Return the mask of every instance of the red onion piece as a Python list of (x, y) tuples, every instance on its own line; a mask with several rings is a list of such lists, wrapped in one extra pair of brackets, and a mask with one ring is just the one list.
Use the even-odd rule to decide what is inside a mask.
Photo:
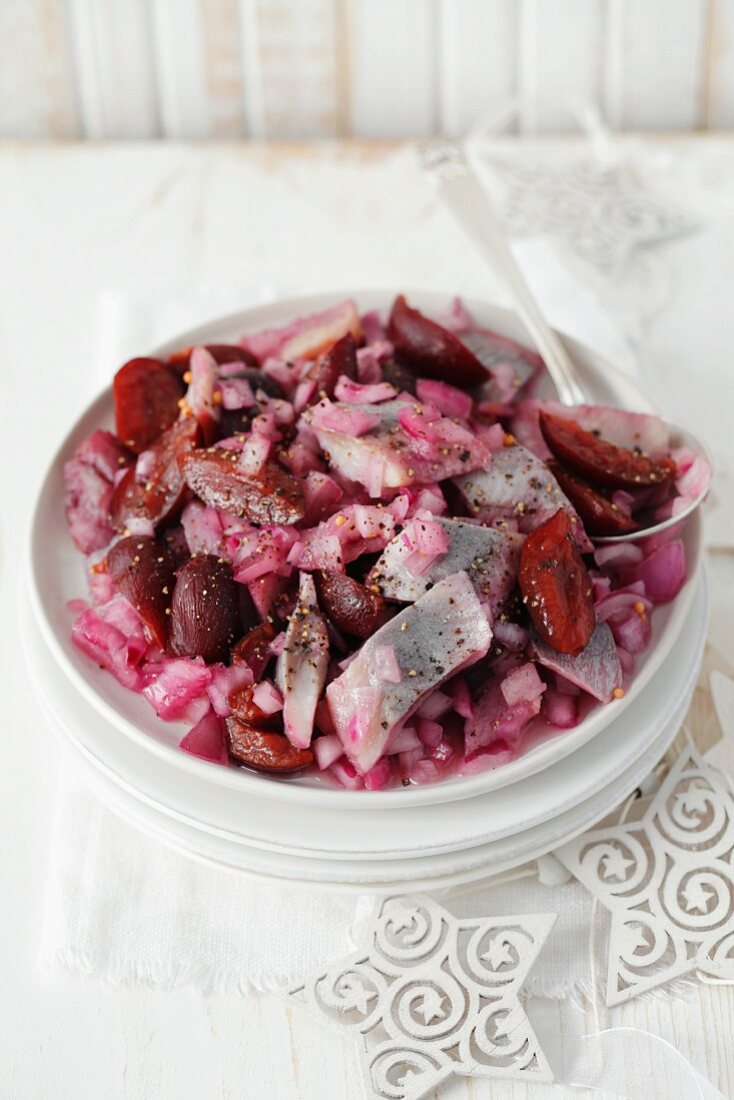
[(254, 703), (267, 715), (272, 715), (283, 709), (283, 699), (281, 694), (275, 686), (268, 680), (262, 680), (254, 689), (252, 698)]
[(536, 666), (531, 662), (527, 662), (510, 672), (500, 683), (501, 692), (508, 706), (513, 707), (522, 702), (531, 702), (546, 690), (546, 686), (538, 674)]
[(573, 696), (550, 688), (544, 695), (542, 706), (542, 713), (551, 724), (559, 728), (571, 728), (578, 724), (579, 720), (577, 702)]
[(473, 402), (469, 394), (449, 384), (436, 380), (419, 378), (416, 384), (416, 393), (421, 402), (432, 405), (440, 411), (442, 415), (449, 417), (457, 417), (461, 419), (468, 419), (471, 414)]
[(222, 765), (228, 765), (228, 755), (226, 746), (223, 720), (210, 710), (205, 713), (191, 730), (184, 736), (179, 745), (181, 749), (191, 755), (204, 760)]
[(646, 595), (656, 604), (670, 602), (678, 593), (686, 580), (686, 562), (684, 544), (679, 540), (674, 540), (657, 548), (640, 563), (629, 570), (626, 575), (629, 580), (643, 582)]
[(377, 404), (396, 397), (397, 391), (389, 382), (380, 382), (369, 384), (360, 384), (342, 374), (338, 380), (333, 394), (337, 400), (351, 404), (359, 403), (368, 404)]
[(343, 748), (341, 742), (336, 734), (331, 734), (318, 737), (312, 742), (312, 747), (318, 768), (323, 771), (328, 768), (343, 755)]

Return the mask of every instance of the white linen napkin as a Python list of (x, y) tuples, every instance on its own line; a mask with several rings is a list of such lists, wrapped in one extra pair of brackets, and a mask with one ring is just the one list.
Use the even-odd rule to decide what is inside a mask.
[[(372, 899), (270, 884), (195, 861), (160, 844), (117, 817), (67, 766), (61, 774), (57, 797), (39, 961), (44, 969), (97, 978), (112, 984), (139, 984), (167, 990), (189, 985), (208, 991), (233, 992), (271, 991), (286, 987), (321, 965), (353, 950), (359, 938), (360, 920)], [(591, 913), (591, 897), (575, 882), (547, 888), (532, 878), (497, 887), (446, 892), (444, 902), (459, 916), (558, 911), (559, 920), (531, 976), (529, 990), (537, 995), (564, 998), (589, 994), (588, 932)]]
[(356, 902), (354, 897), (261, 884), (236, 873), (197, 862), (155, 841), (116, 816), (77, 777), (67, 762), (61, 774), (57, 795), (39, 961), (46, 968), (100, 978), (111, 984), (141, 984), (166, 990), (190, 985), (209, 991), (228, 992), (273, 990), (297, 979), (301, 973), (346, 950)]
[[(140, 983), (167, 989), (189, 984), (208, 990), (266, 990), (297, 979), (317, 965), (350, 949), (349, 931), (359, 911), (355, 898), (272, 885), (197, 863), (152, 841), (113, 814), (69, 772), (63, 772), (59, 785), (39, 960), (47, 967), (115, 982)], [(574, 883), (546, 886), (529, 879), (498, 887), (478, 887), (446, 899), (449, 907), (466, 914), (557, 912), (560, 919), (531, 977), (530, 990), (540, 996), (561, 997), (589, 992), (588, 930), (592, 906), (583, 890)], [(518, 255), (549, 318), (633, 373), (635, 355), (590, 291), (580, 289), (547, 243), (538, 240), (518, 244)], [(211, 288), (199, 298), (160, 304), (145, 313), (114, 292), (103, 296), (101, 311), (100, 368), (108, 378), (117, 363), (179, 330), (245, 303)], [(249, 296), (251, 303), (269, 295), (256, 291)]]

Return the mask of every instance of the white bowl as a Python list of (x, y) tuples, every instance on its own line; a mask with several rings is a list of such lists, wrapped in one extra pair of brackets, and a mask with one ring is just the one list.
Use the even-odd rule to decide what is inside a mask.
[[(82, 440), (99, 426), (112, 427), (112, 395), (109, 386), (93, 401), (71, 429), (51, 463), (42, 484), (31, 521), (28, 548), (30, 598), (36, 621), (53, 657), (74, 686), (114, 729), (140, 743), (149, 751), (165, 758), (171, 767), (221, 787), (287, 802), (343, 809), (371, 809), (408, 807), (462, 799), (513, 784), (551, 765), (588, 742), (635, 701), (672, 649), (689, 609), (701, 563), (702, 547), (700, 512), (690, 517), (684, 531), (689, 577), (675, 601), (655, 610), (651, 643), (638, 660), (638, 666), (624, 698), (606, 706), (596, 706), (576, 728), (567, 732), (536, 728), (527, 738), (527, 750), (515, 761), (469, 777), (456, 776), (422, 787), (399, 788), (378, 792), (350, 792), (328, 786), (316, 776), (298, 776), (284, 781), (242, 769), (229, 769), (194, 758), (177, 748), (186, 727), (159, 719), (144, 698), (128, 691), (81, 653), (71, 642), (72, 614), (66, 609), (67, 600), (85, 596), (84, 560), (69, 538), (63, 507), (63, 464)], [(210, 342), (231, 342), (242, 334), (277, 325), (332, 304), (340, 295), (321, 294), (252, 308), (188, 331), (148, 354), (164, 356), (181, 347)], [(650, 403), (627, 378), (590, 349), (568, 338), (563, 338), (576, 363), (592, 401), (640, 411), (654, 411)], [(513, 338), (523, 340), (523, 332), (512, 314), (488, 303), (470, 300), (465, 302), (477, 321)], [(446, 307), (450, 295), (408, 290), (409, 301), (433, 316)], [(357, 299), (360, 310), (389, 307), (394, 292), (357, 290), (340, 294)]]
[(25, 599), (21, 599), (21, 635), (37, 697), (63, 745), (71, 752), (76, 770), (110, 808), (145, 833), (190, 856), (260, 878), (296, 882), (322, 888), (381, 891), (407, 884), (413, 889), (443, 886), (497, 874), (555, 848), (595, 823), (626, 798), (656, 764), (679, 729), (696, 683), (708, 623), (705, 575), (701, 576), (685, 625), (670, 654), (635, 704), (574, 753), (572, 768), (563, 759), (511, 786), (457, 801), (372, 812), (367, 798), (359, 811), (294, 804), (283, 813), (283, 804), (262, 795), (247, 797), (173, 768), (133, 739), (118, 736), (67, 679), (49, 653)]

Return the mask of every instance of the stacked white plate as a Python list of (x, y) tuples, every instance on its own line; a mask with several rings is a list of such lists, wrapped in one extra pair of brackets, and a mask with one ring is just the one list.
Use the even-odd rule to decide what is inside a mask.
[[(82, 415), (51, 464), (38, 498), (30, 535), (27, 595), (22, 611), (23, 634), (37, 690), (52, 725), (72, 750), (83, 775), (115, 811), (152, 835), (192, 856), (254, 875), (330, 888), (384, 890), (441, 887), (498, 873), (549, 850), (597, 822), (634, 789), (662, 755), (678, 729), (693, 690), (704, 645), (707, 617), (706, 589), (702, 572), (700, 519), (694, 514), (684, 531), (690, 576), (675, 602), (654, 612), (653, 637), (623, 700), (593, 710), (574, 730), (532, 737), (518, 761), (490, 771), (423, 787), (374, 792), (348, 792), (328, 787), (312, 776), (280, 781), (240, 769), (227, 769), (186, 756), (177, 746), (184, 728), (158, 720), (144, 699), (127, 692), (74, 648), (69, 638), (73, 619), (65, 602), (86, 593), (82, 560), (69, 540), (63, 513), (62, 468), (64, 460), (93, 428), (112, 424), (112, 399), (108, 389)], [(334, 303), (334, 294), (253, 309), (182, 335), (153, 355), (200, 343), (229, 341), (248, 331), (279, 324)], [(652, 406), (627, 379), (585, 348), (567, 340), (593, 401), (641, 410)], [(510, 313), (484, 303), (467, 303), (478, 321), (516, 338), (523, 337)], [(446, 307), (447, 297), (410, 291), (409, 300), (433, 316)], [(361, 309), (385, 308), (393, 296), (387, 292), (352, 292)]]

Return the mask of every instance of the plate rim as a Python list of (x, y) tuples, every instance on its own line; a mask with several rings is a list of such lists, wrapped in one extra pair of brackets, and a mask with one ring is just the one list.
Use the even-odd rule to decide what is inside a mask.
[[(73, 708), (76, 695), (72, 692), (70, 701), (60, 706), (55, 692), (50, 691), (38, 665), (46, 658), (53, 662), (28, 607), (25, 615), (21, 610), (21, 637), (28, 657), (38, 656), (34, 646), (41, 646), (41, 661), (29, 660), (30, 674), (45, 713), (62, 741), (71, 743), (88, 763), (131, 797), (182, 826), (207, 835), (213, 842), (239, 845), (259, 851), (261, 860), (268, 851), (277, 859), (320, 860), (329, 859), (346, 865), (352, 861), (390, 863), (409, 858), (429, 858), (453, 851), (468, 851), (522, 832), (522, 828), (504, 826), (480, 833), (467, 820), (462, 828), (463, 835), (441, 843), (414, 845), (400, 849), (345, 849), (337, 853), (319, 845), (298, 849), (285, 842), (267, 841), (230, 827), (214, 825), (180, 809), (183, 792), (178, 793), (178, 806), (167, 806), (161, 797), (135, 785), (145, 761), (145, 753), (120, 771), (80, 734), (72, 716), (64, 713), (64, 706)], [(692, 649), (686, 646), (681, 658), (685, 671), (681, 679), (682, 687), (664, 715), (663, 728), (680, 714), (682, 718), (693, 690), (704, 650), (708, 612), (708, 589), (705, 571), (697, 590), (697, 599), (691, 611), (696, 629)], [(651, 738), (646, 736), (642, 752), (627, 744), (622, 761), (616, 760), (613, 774), (627, 770), (657, 742), (661, 727), (657, 724)], [(462, 802), (469, 815), (479, 813), (496, 792), (487, 792)], [(560, 815), (557, 805), (533, 820), (533, 829)], [(561, 815), (585, 799), (565, 791)], [(320, 828), (338, 829), (338, 810), (330, 810)], [(423, 807), (424, 812), (439, 809), (443, 815), (452, 815), (459, 804), (453, 802), (437, 807)], [(597, 782), (583, 788), (605, 789), (606, 784)], [(59, 669), (53, 666), (63, 688), (67, 686)], [(648, 730), (651, 724), (649, 716), (642, 726)], [(132, 753), (140, 753), (140, 747), (132, 744)], [(89, 704), (85, 704), (93, 718), (96, 713)], [(587, 752), (593, 749), (594, 741), (585, 746)], [(685, 635), (681, 634), (676, 643), (679, 647)], [(608, 727), (600, 736), (610, 736)], [(591, 772), (599, 766), (591, 761)], [(563, 765), (559, 760), (552, 771)], [(662, 666), (657, 677), (665, 674)], [(525, 782), (532, 782), (536, 777), (532, 776)], [(35, 639), (28, 631), (36, 631)], [(588, 759), (584, 769), (589, 772)], [(474, 828), (470, 834), (463, 831)]]
[[(658, 759), (672, 742), (690, 703), (691, 693), (646, 752), (623, 773), (621, 785), (618, 775), (594, 796), (593, 810), (579, 822), (578, 816), (592, 799), (584, 799), (567, 812), (576, 814), (576, 822), (568, 832), (564, 830), (540, 841), (537, 832), (557, 817), (530, 830), (534, 843), (526, 844), (521, 852), (503, 856), (488, 876), (486, 869), (487, 847), (480, 844), (473, 860), (461, 867), (419, 877), (409, 874), (404, 860), (394, 860), (393, 864), (403, 863), (403, 874), (383, 879), (355, 879), (353, 871), (350, 878), (334, 879), (290, 875), (245, 865), (192, 847), (182, 838), (172, 834), (168, 827), (171, 819), (156, 816), (154, 827), (137, 812), (141, 809), (154, 813), (137, 800), (125, 801), (125, 790), (98, 772), (86, 758), (81, 761), (86, 775), (82, 778), (109, 810), (150, 839), (157, 841), (200, 864), (269, 885), (334, 893), (377, 894), (394, 892), (404, 884), (411, 889), (435, 890), (485, 881), (490, 885), (492, 877), (538, 858), (591, 828), (612, 810), (647, 773), (640, 763)], [(600, 805), (601, 795), (615, 789), (614, 796)], [(64, 743), (64, 750), (78, 756), (77, 747)], [(470, 849), (457, 849), (453, 855), (465, 854)], [(108, 795), (109, 790), (121, 797), (111, 800)]]

